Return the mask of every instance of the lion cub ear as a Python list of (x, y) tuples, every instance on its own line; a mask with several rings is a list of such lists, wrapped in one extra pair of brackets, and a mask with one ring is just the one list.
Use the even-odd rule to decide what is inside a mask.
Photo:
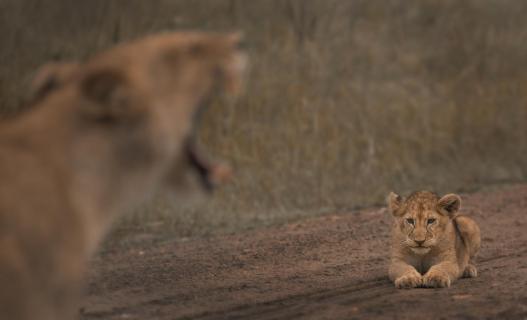
[(460, 207), (461, 203), (461, 199), (458, 195), (454, 194), (448, 194), (439, 199), (437, 206), (439, 211), (439, 212), (443, 213), (447, 215), (452, 218), (458, 211)]
[(138, 116), (140, 112), (137, 94), (134, 91), (125, 73), (117, 69), (105, 68), (107, 69), (96, 70), (89, 73), (82, 79), (80, 87), (81, 92), (88, 102), (83, 108), (84, 114), (92, 119), (109, 122), (126, 120), (130, 120)]
[(387, 198), (387, 201), (388, 207), (392, 215), (396, 216), (398, 215), (398, 211), (400, 208), (403, 202), (403, 198), (399, 195), (391, 191)]

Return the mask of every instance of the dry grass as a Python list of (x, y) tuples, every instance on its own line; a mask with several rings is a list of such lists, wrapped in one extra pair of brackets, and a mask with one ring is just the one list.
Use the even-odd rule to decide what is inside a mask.
[(357, 0), (353, 1), (319, 0), (241, 0), (77, 1), (4, 1), (0, 2), (0, 53), (0, 108), (6, 112), (19, 109), (23, 89), (33, 70), (46, 60), (82, 58), (115, 42), (166, 29), (244, 30), (253, 65), (246, 95), (236, 102), (221, 100), (208, 113), (202, 136), (212, 153), (230, 161), (237, 170), (236, 181), (221, 190), (209, 205), (198, 208), (175, 209), (160, 200), (122, 222), (121, 227), (171, 230), (179, 235), (193, 235), (244, 228), (359, 206), (379, 204), (390, 189), (402, 192), (425, 188), (441, 192), (465, 190), (490, 183), (525, 180), (527, 173), (527, 96), (525, 92), (527, 57), (527, 4), (522, 1), (479, 0), (467, 1), (448, 0), (404, 1)]

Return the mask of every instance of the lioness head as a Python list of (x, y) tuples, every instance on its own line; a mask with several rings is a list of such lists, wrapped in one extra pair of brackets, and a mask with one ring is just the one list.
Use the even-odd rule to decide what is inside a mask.
[(458, 211), (461, 203), (460, 196), (453, 194), (448, 194), (440, 198), (436, 194), (426, 191), (412, 193), (406, 200), (394, 193), (390, 193), (387, 200), (389, 209), (395, 219), (394, 232), (398, 233), (401, 244), (407, 247), (416, 254), (421, 255), (428, 253), (443, 237), (453, 218)]
[[(197, 186), (203, 190), (210, 191), (214, 185), (228, 177), (230, 172), (227, 166), (211, 164), (196, 148), (195, 137), (199, 117), (213, 95), (220, 91), (237, 94), (240, 90), (246, 58), (240, 47), (240, 36), (236, 34), (226, 34), (194, 33), (190, 32), (159, 35), (118, 46), (82, 63), (55, 63), (47, 65), (38, 72), (32, 84), (32, 100), (36, 104), (57, 100), (55, 104), (69, 104), (63, 100), (73, 99), (70, 105), (77, 109), (76, 126), (82, 130), (86, 139), (94, 139), (93, 134), (113, 142), (120, 147), (115, 152), (128, 151), (127, 157), (119, 160), (120, 170), (136, 171), (142, 168), (156, 168), (158, 177), (164, 181), (165, 189), (183, 191)], [(92, 137), (86, 137), (86, 128), (92, 131)], [(142, 162), (150, 162), (143, 166)]]

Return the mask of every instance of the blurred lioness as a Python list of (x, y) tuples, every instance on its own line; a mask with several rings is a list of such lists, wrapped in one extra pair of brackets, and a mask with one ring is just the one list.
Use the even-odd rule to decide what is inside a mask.
[(225, 174), (224, 167), (209, 164), (197, 153), (193, 139), (198, 114), (213, 94), (219, 90), (235, 93), (239, 91), (245, 56), (239, 49), (239, 36), (201, 33), (167, 33), (120, 45), (81, 63), (45, 67), (35, 78), (32, 90), (32, 106), (29, 111), (0, 123), (0, 319), (71, 319), (75, 316), (85, 263), (114, 218), (143, 201), (160, 188), (186, 192), (193, 185), (196, 191), (209, 191)]

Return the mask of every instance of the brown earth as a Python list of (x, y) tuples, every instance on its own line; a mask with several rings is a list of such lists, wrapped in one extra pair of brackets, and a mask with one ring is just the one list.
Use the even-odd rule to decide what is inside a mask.
[(102, 253), (94, 259), (85, 301), (81, 313), (81, 319), (361, 319), (527, 319), (527, 185), (514, 185), (462, 196), (464, 212), (473, 217), (480, 225), (482, 233), (482, 249), (477, 264), (480, 274), (479, 278), (458, 280), (450, 289), (428, 289), (396, 290), (387, 277), (389, 232), (391, 219), (385, 209), (372, 209), (322, 217), (297, 223), (234, 235), (184, 241), (138, 241), (133, 247), (107, 245)]

